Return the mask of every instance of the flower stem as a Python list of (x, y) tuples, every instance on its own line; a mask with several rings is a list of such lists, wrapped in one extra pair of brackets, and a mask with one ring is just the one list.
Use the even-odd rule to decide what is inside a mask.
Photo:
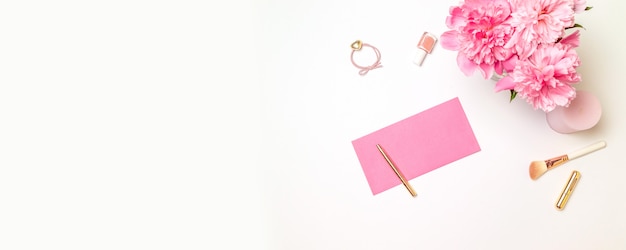
[(510, 102), (512, 102), (515, 98), (517, 94), (517, 92), (515, 90), (511, 89), (510, 92)]

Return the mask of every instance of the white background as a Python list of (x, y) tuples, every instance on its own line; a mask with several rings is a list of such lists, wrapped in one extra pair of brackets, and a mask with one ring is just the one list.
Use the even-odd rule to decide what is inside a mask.
[[(577, 16), (577, 22), (585, 26), (578, 51), (582, 61), (580, 89), (591, 91), (601, 99), (604, 114), (599, 124), (591, 130), (567, 135), (554, 132), (545, 123), (545, 115), (519, 99), (508, 103), (508, 93), (493, 93), (493, 82), (477, 75), (466, 78), (455, 65), (455, 53), (437, 46), (421, 68), (411, 64), (421, 32), (444, 33), (448, 8), (458, 1), (138, 1), (65, 1), (5, 1), (0, 6), (0, 249), (625, 249), (626, 211), (623, 150), (625, 143), (623, 65), (625, 37), (621, 34), (626, 4), (620, 1), (587, 1), (595, 9)], [(352, 140), (458, 96), (483, 150), (411, 181), (419, 196), (412, 199), (401, 185), (373, 197), (351, 145)], [(563, 154), (602, 139), (607, 141), (608, 148), (554, 169), (535, 182), (528, 179), (528, 162)], [(361, 77), (349, 62), (350, 45), (357, 38), (380, 48), (383, 67)], [(581, 171), (582, 178), (565, 211), (557, 211), (553, 204), (573, 169)]]

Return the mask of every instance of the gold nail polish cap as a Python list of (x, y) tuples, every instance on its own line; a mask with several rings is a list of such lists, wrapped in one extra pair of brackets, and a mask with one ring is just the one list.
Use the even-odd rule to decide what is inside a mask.
[(580, 172), (574, 170), (571, 175), (563, 189), (556, 204), (556, 208), (559, 210), (563, 210), (565, 207), (569, 199), (581, 176)]

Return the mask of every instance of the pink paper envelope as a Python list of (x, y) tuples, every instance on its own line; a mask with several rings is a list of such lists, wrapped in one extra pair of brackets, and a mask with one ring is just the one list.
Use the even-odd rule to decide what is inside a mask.
[(403, 173), (407, 180), (410, 180), (447, 164), (474, 153), (481, 151), (458, 97), (448, 101), (355, 140), (352, 143), (368, 182), (374, 195), (401, 184), (400, 180), (375, 145), (379, 143), (399, 171)]

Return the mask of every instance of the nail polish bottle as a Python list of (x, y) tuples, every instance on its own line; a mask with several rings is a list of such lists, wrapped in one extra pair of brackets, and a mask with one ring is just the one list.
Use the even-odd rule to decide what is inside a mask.
[(413, 62), (417, 65), (421, 66), (426, 56), (426, 55), (431, 53), (434, 47), (437, 40), (437, 37), (430, 33), (426, 32), (424, 32), (417, 45), (418, 50)]

